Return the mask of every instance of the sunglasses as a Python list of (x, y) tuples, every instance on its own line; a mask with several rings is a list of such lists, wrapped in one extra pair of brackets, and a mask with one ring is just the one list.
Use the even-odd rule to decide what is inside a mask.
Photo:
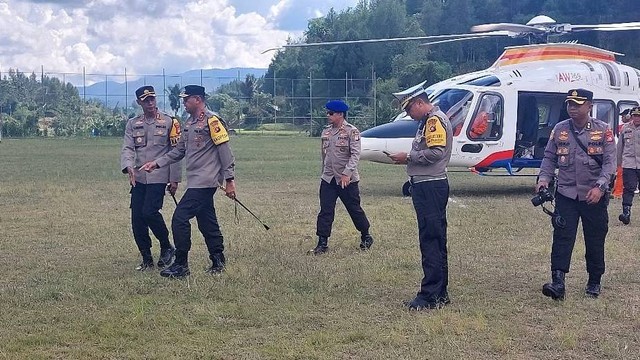
[(327, 111), (327, 115), (332, 116), (337, 112), (331, 111)]

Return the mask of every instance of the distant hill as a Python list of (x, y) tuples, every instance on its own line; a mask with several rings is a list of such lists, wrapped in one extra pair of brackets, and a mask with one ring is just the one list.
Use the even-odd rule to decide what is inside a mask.
[(146, 85), (150, 85), (154, 87), (158, 96), (158, 105), (160, 109), (164, 109), (164, 102), (167, 101), (166, 110), (170, 111), (168, 96), (162, 96), (163, 90), (176, 84), (184, 85), (193, 84), (204, 85), (208, 93), (223, 85), (237, 79), (243, 80), (248, 74), (252, 74), (257, 77), (261, 77), (266, 73), (267, 69), (252, 68), (232, 68), (228, 69), (214, 69), (192, 70), (179, 74), (167, 74), (163, 79), (162, 75), (148, 75), (138, 79), (125, 82), (109, 81), (98, 82), (84, 88), (81, 86), (77, 86), (79, 93), (81, 97), (86, 96), (87, 99), (96, 99), (104, 104), (108, 107), (121, 107), (130, 106), (135, 100), (135, 90), (140, 87)]

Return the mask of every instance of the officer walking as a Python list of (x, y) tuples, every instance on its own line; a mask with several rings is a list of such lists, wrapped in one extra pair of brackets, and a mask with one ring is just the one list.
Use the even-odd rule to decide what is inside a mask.
[(418, 130), (412, 144), (412, 148), (409, 153), (401, 152), (388, 155), (396, 163), (407, 164), (407, 171), (412, 186), (411, 195), (417, 218), (422, 265), (424, 276), (422, 280), (420, 290), (412, 301), (404, 302), (408, 308), (414, 310), (435, 309), (440, 308), (450, 303), (448, 292), (447, 224), (446, 211), (449, 194), (449, 187), (446, 168), (450, 160), (452, 149), (452, 128), (449, 119), (438, 107), (431, 104), (424, 88), (421, 84), (398, 93), (393, 94), (399, 101), (402, 109), (414, 120), (419, 122)]
[(331, 229), (334, 219), (336, 202), (339, 197), (349, 214), (356, 228), (361, 234), (361, 241), (359, 246), (361, 250), (367, 250), (372, 246), (374, 239), (369, 233), (370, 224), (360, 204), (358, 163), (361, 149), (360, 134), (357, 128), (346, 121), (349, 106), (341, 100), (333, 100), (326, 103), (327, 117), (329, 124), (323, 131), (321, 136), (322, 142), (321, 155), (323, 164), (319, 194), (320, 200), (320, 211), (317, 218), (317, 229), (318, 241), (317, 246), (309, 252), (316, 255), (322, 254), (328, 251), (328, 239), (331, 234)]
[(619, 220), (626, 225), (630, 224), (631, 210), (634, 194), (640, 183), (640, 107), (633, 107), (630, 112), (631, 120), (623, 125), (621, 129), (617, 146), (617, 165), (622, 168), (623, 190), (622, 200), (623, 210), (619, 216)]
[(569, 272), (571, 258), (576, 236), (579, 219), (581, 218), (585, 242), (588, 279), (585, 291), (586, 296), (596, 298), (601, 292), (601, 276), (605, 273), (604, 244), (608, 229), (608, 215), (607, 208), (609, 200), (607, 193), (612, 175), (616, 172), (615, 155), (616, 150), (613, 131), (606, 123), (591, 117), (593, 92), (583, 89), (575, 89), (569, 91), (565, 101), (570, 119), (559, 122), (553, 129), (546, 147), (539, 175), (536, 191), (548, 187), (554, 176), (555, 169), (558, 167), (556, 200), (555, 207), (557, 212), (566, 222), (566, 226), (560, 227), (554, 222), (553, 240), (551, 255), (551, 282), (543, 285), (542, 293), (555, 300), (565, 300), (565, 274)]
[(143, 108), (143, 114), (133, 117), (127, 122), (121, 156), (121, 168), (123, 173), (128, 174), (131, 190), (131, 212), (132, 228), (135, 242), (142, 256), (142, 261), (135, 270), (143, 271), (154, 266), (151, 250), (152, 244), (149, 234), (149, 228), (160, 242), (160, 258), (157, 264), (159, 268), (170, 265), (174, 253), (174, 249), (169, 240), (169, 232), (160, 211), (163, 205), (165, 188), (168, 184), (168, 191), (173, 195), (176, 191), (181, 178), (181, 169), (180, 164), (176, 163), (153, 174), (147, 174), (138, 170), (135, 165), (139, 165), (159, 157), (167, 153), (175, 146), (180, 135), (180, 127), (179, 122), (168, 115), (158, 111), (156, 104), (156, 95), (153, 86), (144, 86), (136, 90), (136, 102)]
[(191, 230), (190, 219), (196, 217), (198, 228), (203, 235), (212, 263), (206, 272), (216, 274), (224, 271), (226, 262), (224, 254), (223, 237), (216, 217), (213, 198), (217, 188), (224, 184), (224, 191), (228, 197), (235, 198), (234, 166), (234, 157), (229, 144), (229, 136), (220, 117), (206, 108), (204, 87), (196, 85), (186, 85), (181, 95), (186, 111), (190, 114), (178, 143), (174, 150), (159, 158), (144, 165), (142, 169), (148, 171), (165, 167), (186, 157), (187, 188), (172, 217), (172, 230), (176, 247), (174, 264), (161, 272), (161, 276), (181, 278), (190, 274), (188, 263), (188, 253), (191, 247)]

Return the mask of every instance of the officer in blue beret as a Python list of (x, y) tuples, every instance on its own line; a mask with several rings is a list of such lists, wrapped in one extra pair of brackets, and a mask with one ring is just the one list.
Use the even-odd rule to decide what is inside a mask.
[(357, 128), (346, 120), (349, 107), (346, 103), (340, 100), (333, 100), (326, 103), (327, 117), (329, 124), (323, 131), (321, 137), (322, 145), (321, 149), (322, 167), (321, 181), (319, 193), (320, 201), (320, 211), (317, 218), (317, 230), (318, 242), (316, 247), (309, 252), (315, 255), (323, 254), (328, 251), (328, 243), (335, 214), (336, 198), (340, 198), (351, 218), (356, 228), (361, 234), (361, 241), (359, 246), (361, 250), (368, 250), (375, 240), (369, 233), (370, 224), (360, 204), (358, 164), (361, 148), (360, 134)]

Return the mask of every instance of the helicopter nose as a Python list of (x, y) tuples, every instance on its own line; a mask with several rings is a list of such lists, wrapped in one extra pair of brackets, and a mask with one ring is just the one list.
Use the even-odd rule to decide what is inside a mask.
[(383, 151), (387, 151), (387, 140), (378, 138), (361, 137), (361, 148), (360, 159), (365, 160), (382, 163), (394, 163)]

